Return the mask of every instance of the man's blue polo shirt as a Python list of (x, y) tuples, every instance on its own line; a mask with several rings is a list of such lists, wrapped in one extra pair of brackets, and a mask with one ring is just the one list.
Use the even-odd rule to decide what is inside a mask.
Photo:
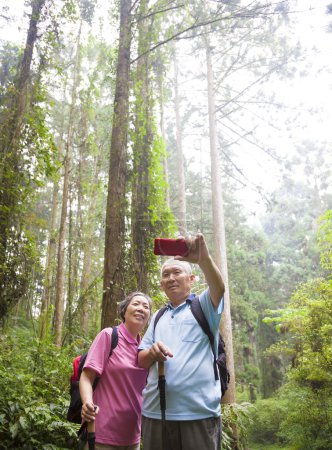
[[(154, 332), (155, 314), (139, 347), (140, 350), (150, 348), (154, 342), (161, 341), (173, 352), (173, 358), (168, 358), (165, 364), (166, 392), (166, 420), (194, 420), (212, 417), (220, 415), (220, 382), (215, 380), (213, 366), (213, 354), (207, 337), (194, 317), (190, 310), (190, 302), (185, 302), (175, 308), (170, 305), (157, 324)], [(147, 417), (157, 419), (161, 418), (158, 382), (157, 364), (153, 364), (149, 371), (147, 386), (143, 392), (143, 405), (142, 414)], [(217, 351), (219, 325), (223, 308), (223, 299), (221, 302), (219, 308), (215, 311), (207, 289), (199, 297), (202, 308), (211, 330), (215, 335), (215, 345)]]

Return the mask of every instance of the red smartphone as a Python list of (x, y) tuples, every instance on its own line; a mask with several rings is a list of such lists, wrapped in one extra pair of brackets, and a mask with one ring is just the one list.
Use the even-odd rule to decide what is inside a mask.
[(177, 256), (186, 256), (189, 254), (189, 250), (186, 244), (185, 239), (181, 238), (180, 239), (160, 238), (155, 238), (154, 243), (154, 255)]

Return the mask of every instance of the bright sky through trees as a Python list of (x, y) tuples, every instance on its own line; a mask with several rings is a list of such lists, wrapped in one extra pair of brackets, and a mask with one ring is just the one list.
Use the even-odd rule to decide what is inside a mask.
[[(301, 146), (303, 141), (308, 140), (324, 146), (331, 146), (332, 138), (332, 102), (331, 75), (332, 33), (328, 31), (328, 26), (332, 19), (326, 12), (327, 1), (323, 0), (312, 1), (301, 0), (288, 2), (291, 6), (290, 23), (282, 25), (277, 33), (285, 38), (287, 45), (300, 46), (300, 57), (294, 62), (289, 62), (290, 76), (280, 76), (273, 74), (252, 88), (249, 95), (251, 98), (245, 108), (245, 112), (236, 124), (223, 121), (221, 125), (222, 133), (231, 141), (238, 137), (230, 128), (239, 134), (254, 131), (257, 144), (265, 148), (270, 148), (283, 159), (290, 158), (295, 152), (296, 147)], [(232, 147), (236, 155), (236, 163), (238, 167), (252, 183), (262, 187), (263, 192), (270, 193), (282, 182), (283, 173), (280, 166), (265, 154), (257, 150), (257, 145), (249, 143), (254, 140), (250, 138), (246, 140), (240, 140)], [(201, 95), (203, 105), (206, 94), (205, 79), (198, 88), (197, 79), (193, 83), (184, 75), (181, 86), (182, 91), (196, 105)], [(250, 213), (264, 212), (265, 206), (261, 197), (252, 189), (246, 187), (238, 192)], [(208, 147), (208, 139), (198, 142), (195, 138), (195, 126), (192, 133), (187, 131), (183, 147), (188, 157), (194, 150)], [(273, 98), (271, 106), (265, 110), (256, 101), (256, 95), (259, 91), (263, 92), (265, 96)], [(193, 72), (204, 64), (194, 56), (189, 57), (185, 66), (192, 65)], [(239, 85), (246, 85), (246, 73), (240, 72)], [(292, 172), (294, 176), (302, 177), (302, 173)], [(198, 155), (196, 163), (200, 164)]]
[[(257, 144), (252, 144), (252, 139), (240, 140), (233, 146), (236, 164), (253, 186), (239, 189), (239, 196), (247, 206), (249, 213), (263, 212), (265, 205), (261, 196), (257, 194), (253, 185), (261, 187), (263, 192), (270, 193), (281, 183), (283, 174), (279, 166), (262, 152), (257, 152), (257, 145), (270, 148), (282, 158), (289, 158), (304, 140), (331, 146), (332, 138), (332, 95), (331, 76), (332, 32), (328, 30), (332, 20), (332, 16), (327, 14), (328, 0), (290, 0), (290, 23), (280, 27), (278, 33), (284, 36), (289, 45), (299, 45), (301, 54), (295, 64), (291, 63), (293, 73), (288, 77), (278, 77), (273, 74), (267, 79), (258, 84), (249, 92), (254, 102), (246, 106), (246, 112), (235, 125), (223, 120), (220, 128), (229, 141), (237, 139), (235, 133), (242, 134), (254, 132)], [(202, 62), (186, 48), (187, 43), (181, 40), (182, 56), (185, 60), (179, 78), (182, 98), (186, 98), (182, 106), (191, 101), (202, 108), (206, 102), (206, 84), (204, 79), (201, 83), (188, 77), (188, 68), (194, 73), (202, 68)], [(0, 0), (0, 5), (9, 7), (6, 15), (13, 19), (0, 30), (0, 39), (13, 41), (18, 44), (24, 44), (26, 26), (28, 22), (23, 0), (8, 1)], [(183, 146), (185, 156), (190, 159), (194, 170), (200, 170), (201, 160), (201, 151), (208, 147), (208, 138), (197, 138), (197, 116), (193, 116), (186, 125)], [(273, 103), (266, 113), (254, 100), (258, 90), (267, 96), (273, 97)], [(98, 11), (106, 10), (101, 16), (107, 26), (107, 2), (102, 1)], [(171, 104), (167, 112), (170, 118), (173, 113)]]

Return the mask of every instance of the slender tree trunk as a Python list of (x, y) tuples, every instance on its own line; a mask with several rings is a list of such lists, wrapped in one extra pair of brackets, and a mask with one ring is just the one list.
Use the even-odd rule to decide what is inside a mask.
[(210, 47), (208, 42), (206, 42), (207, 77), (208, 89), (208, 104), (209, 126), (210, 143), (211, 165), (212, 203), (213, 227), (215, 255), (215, 260), (222, 273), (225, 286), (224, 303), (224, 310), (221, 325), (221, 332), (226, 345), (227, 359), (227, 364), (230, 375), (230, 385), (223, 398), (223, 402), (228, 403), (234, 403), (236, 399), (235, 382), (235, 375), (233, 354), (232, 333), (230, 302), (227, 261), (224, 213), (221, 182), (221, 175), (217, 145), (217, 139), (215, 109), (214, 86), (213, 73)]
[(71, 344), (72, 329), (73, 327), (73, 319), (72, 314), (73, 310), (74, 288), (74, 276), (75, 258), (74, 254), (75, 240), (74, 233), (75, 226), (73, 216), (73, 182), (72, 182), (68, 192), (69, 213), (68, 234), (67, 249), (68, 259), (67, 282), (67, 298), (65, 314), (68, 332), (66, 337)]
[[(157, 67), (157, 82), (159, 90), (159, 95), (160, 117), (160, 126), (161, 134), (163, 141), (166, 146), (165, 120), (164, 115), (164, 82), (163, 78), (164, 70), (164, 65), (159, 57), (159, 63)], [(164, 175), (167, 187), (166, 188), (166, 201), (168, 209), (170, 209), (170, 200), (169, 179), (169, 175), (167, 155), (167, 147), (166, 149), (166, 153), (164, 158), (162, 162)]]
[(56, 240), (55, 236), (56, 230), (56, 226), (58, 203), (58, 182), (54, 181), (52, 197), (52, 204), (50, 224), (47, 253), (46, 265), (44, 279), (44, 284), (42, 297), (41, 312), (40, 336), (41, 338), (45, 337), (48, 326), (48, 314), (49, 308), (52, 302), (51, 297), (52, 290), (54, 278), (54, 263), (56, 256)]
[(117, 68), (112, 131), (110, 154), (110, 161), (106, 217), (105, 240), (102, 316), (101, 323), (102, 328), (113, 325), (117, 316), (117, 304), (123, 297), (123, 269), (125, 230), (126, 192), (126, 183), (127, 173), (126, 169), (127, 157), (127, 146), (129, 103), (129, 79), (131, 32), (131, 0), (120, 0), (120, 29), (118, 59)]
[[(94, 239), (93, 236), (95, 213), (94, 207), (97, 199), (97, 191), (96, 187), (98, 184), (98, 169), (100, 157), (100, 153), (95, 157), (92, 184), (92, 190), (87, 208), (87, 214), (84, 221), (82, 221), (82, 241), (83, 265), (80, 286), (80, 301), (78, 308), (80, 328), (85, 335), (88, 335), (89, 324), (88, 319), (90, 316), (91, 302), (88, 301), (91, 297), (91, 293), (87, 291), (91, 282), (91, 275), (92, 259), (93, 243)], [(86, 128), (86, 138), (88, 131)], [(98, 302), (94, 302), (95, 305)]]
[[(6, 126), (7, 130), (6, 134), (7, 138), (2, 149), (3, 156), (6, 157), (9, 151), (18, 150), (17, 146), (21, 134), (21, 130), (28, 103), (28, 95), (30, 79), (31, 65), (34, 47), (37, 40), (38, 24), (41, 12), (45, 2), (45, 0), (32, 0), (31, 3), (32, 9), (26, 43), (22, 59), (19, 66), (15, 82), (15, 88), (9, 112), (9, 118), (2, 124)], [(0, 174), (0, 186), (3, 180), (2, 177), (3, 173), (1, 169)]]
[[(88, 336), (88, 311), (85, 293), (89, 285), (91, 277), (91, 262), (92, 240), (92, 225), (91, 217), (94, 210), (95, 194), (95, 190), (93, 187), (97, 181), (97, 165), (95, 164), (94, 168), (92, 184), (92, 190), (87, 209), (83, 220), (82, 213), (83, 196), (82, 187), (84, 162), (87, 152), (88, 125), (87, 112), (84, 106), (81, 109), (81, 134), (80, 157), (78, 183), (78, 215), (77, 220), (79, 229), (78, 234), (81, 251), (83, 254), (83, 264), (79, 288), (79, 298), (83, 298), (83, 301), (81, 302), (82, 308), (78, 304), (78, 309), (80, 328), (81, 332)], [(78, 261), (76, 261), (76, 266), (78, 266)], [(95, 158), (95, 162), (96, 163), (97, 158)]]
[[(55, 306), (56, 292), (57, 262), (56, 257), (59, 235), (58, 237), (57, 219), (59, 203), (59, 180), (57, 179), (53, 183), (52, 203), (51, 218), (50, 223), (46, 264), (42, 299), (41, 314), (41, 319), (40, 334), (41, 338), (44, 337), (48, 327), (47, 321), (49, 320), (48, 313), (50, 305)], [(60, 130), (58, 142), (58, 153), (59, 157), (64, 157), (63, 153), (64, 153), (63, 147), (65, 124), (65, 115), (63, 114), (61, 118)], [(65, 79), (62, 96), (62, 102), (65, 103), (66, 99), (67, 81)]]
[(83, 263), (82, 274), (80, 286), (80, 291), (82, 298), (81, 307), (79, 312), (79, 316), (80, 330), (84, 335), (88, 335), (88, 320), (89, 314), (87, 296), (86, 292), (89, 286), (90, 281), (91, 267), (91, 253), (88, 248), (88, 244), (86, 243), (85, 247)]
[(175, 80), (174, 79), (175, 87), (175, 111), (176, 133), (176, 144), (177, 166), (178, 192), (178, 211), (176, 215), (177, 216), (178, 224), (179, 231), (181, 235), (185, 235), (187, 230), (186, 221), (186, 208), (185, 185), (184, 164), (184, 160), (182, 148), (182, 127), (180, 111), (179, 79), (179, 74), (177, 56), (175, 48), (174, 49), (174, 58)]
[(60, 225), (58, 249), (57, 274), (56, 281), (55, 311), (54, 322), (55, 345), (61, 346), (62, 342), (62, 333), (64, 313), (64, 304), (65, 300), (64, 296), (65, 274), (65, 249), (66, 227), (70, 180), (71, 162), (71, 150), (73, 145), (74, 119), (75, 109), (77, 94), (77, 90), (79, 83), (81, 59), (80, 50), (80, 41), (82, 24), (81, 20), (78, 33), (76, 57), (73, 82), (71, 94), (71, 101), (68, 120), (66, 151), (64, 161), (64, 173), (63, 190), (61, 214)]
[[(75, 301), (78, 297), (78, 291), (79, 249), (82, 249), (81, 245), (82, 218), (82, 190), (81, 186), (82, 182), (82, 166), (83, 156), (82, 147), (84, 147), (84, 137), (80, 148), (79, 160), (77, 165), (77, 171), (72, 171), (77, 177), (72, 180), (69, 195), (69, 215), (68, 250), (68, 285), (67, 300), (65, 314), (65, 318), (68, 328), (66, 338), (70, 344), (71, 343), (74, 330), (73, 316)], [(83, 136), (84, 134), (84, 127), (83, 129)]]
[(60, 225), (59, 233), (58, 250), (57, 272), (56, 281), (55, 310), (54, 324), (55, 344), (60, 347), (62, 342), (62, 331), (64, 312), (64, 294), (65, 272), (65, 244), (66, 230), (67, 210), (69, 190), (69, 182), (70, 164), (71, 166), (70, 157), (69, 144), (67, 141), (64, 163), (64, 176), (62, 198), (62, 203)]

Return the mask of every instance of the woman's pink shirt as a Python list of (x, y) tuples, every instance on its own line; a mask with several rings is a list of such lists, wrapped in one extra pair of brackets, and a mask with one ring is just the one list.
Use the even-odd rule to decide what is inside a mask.
[(110, 349), (112, 329), (107, 327), (97, 335), (90, 348), (84, 367), (94, 370), (100, 378), (98, 385), (93, 395), (94, 404), (98, 405), (100, 409), (95, 421), (96, 437), (97, 443), (119, 446), (125, 446), (137, 444), (140, 440), (141, 426), (142, 391), (146, 383), (148, 371), (139, 367), (137, 361), (137, 353), (140, 337), (134, 339), (122, 323), (118, 329), (118, 343), (110, 358), (108, 357)]

